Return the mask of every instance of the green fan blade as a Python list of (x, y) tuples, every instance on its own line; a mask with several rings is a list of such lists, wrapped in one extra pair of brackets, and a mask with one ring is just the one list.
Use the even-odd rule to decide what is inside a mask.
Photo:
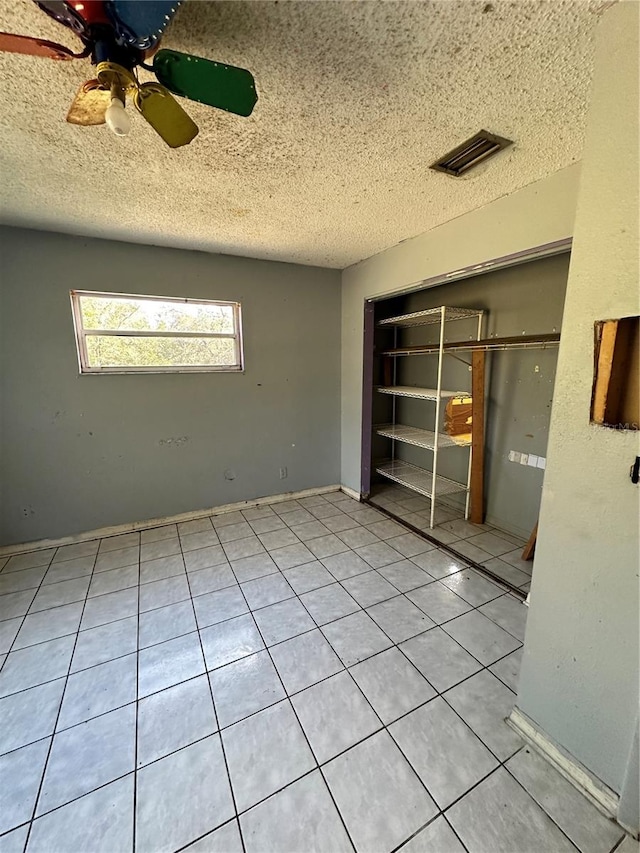
[(257, 98), (254, 79), (251, 73), (247, 70), (167, 49), (161, 49), (154, 57), (153, 68), (160, 83), (175, 94), (242, 116), (249, 116), (254, 108)]

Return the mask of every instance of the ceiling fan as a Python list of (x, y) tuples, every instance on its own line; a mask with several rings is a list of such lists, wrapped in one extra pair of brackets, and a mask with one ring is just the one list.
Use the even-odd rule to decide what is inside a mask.
[[(43, 39), (0, 32), (0, 50), (61, 60), (91, 58), (97, 76), (80, 86), (67, 115), (67, 122), (85, 126), (106, 124), (117, 136), (129, 134), (130, 120), (124, 106), (128, 95), (135, 108), (171, 148), (187, 145), (198, 134), (198, 127), (171, 93), (241, 116), (250, 116), (257, 100), (254, 78), (247, 70), (168, 49), (158, 49), (160, 38), (183, 0), (33, 0), (41, 9), (57, 21), (71, 29), (82, 41), (85, 49), (77, 53), (62, 45)], [(159, 82), (138, 82), (137, 67), (153, 72)]]

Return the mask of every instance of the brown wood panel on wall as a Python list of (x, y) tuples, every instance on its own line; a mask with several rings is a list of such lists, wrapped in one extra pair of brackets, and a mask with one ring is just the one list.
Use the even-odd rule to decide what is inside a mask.
[(472, 456), (470, 491), (470, 519), (472, 523), (482, 524), (484, 520), (484, 431), (485, 397), (485, 367), (486, 355), (485, 351), (473, 351), (472, 356)]

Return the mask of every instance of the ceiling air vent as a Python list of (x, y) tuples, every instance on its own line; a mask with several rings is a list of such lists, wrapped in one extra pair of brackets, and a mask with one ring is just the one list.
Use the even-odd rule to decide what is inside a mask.
[(490, 133), (485, 130), (481, 130), (475, 135), (433, 163), (430, 168), (456, 177), (460, 176), (486, 159), (494, 155), (499, 151), (513, 144), (511, 140)]

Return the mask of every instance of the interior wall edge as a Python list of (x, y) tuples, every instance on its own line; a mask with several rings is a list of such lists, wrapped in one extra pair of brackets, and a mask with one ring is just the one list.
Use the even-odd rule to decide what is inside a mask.
[(341, 353), (342, 375), (341, 396), (341, 481), (354, 489), (359, 489), (361, 468), (360, 445), (362, 422), (363, 318), (365, 300), (409, 288), (417, 282), (545, 245), (572, 238), (581, 166), (576, 163), (518, 191), (481, 207), (343, 270), (342, 275), (342, 334)]
[(618, 812), (619, 796), (578, 761), (573, 755), (553, 741), (535, 722), (516, 706), (506, 720), (507, 724), (550, 763), (560, 774), (576, 788), (605, 815), (610, 818), (616, 819)]
[(638, 237), (638, 131), (639, 3), (627, 2), (613, 5), (603, 13), (597, 30), (595, 64), (587, 122), (582, 172), (560, 344), (524, 654), (518, 688), (518, 707), (617, 793), (621, 794), (631, 763), (638, 778), (638, 752), (634, 752), (639, 696), (639, 554), (640, 489), (628, 476), (638, 452), (638, 430), (608, 428), (590, 423), (594, 362), (594, 322), (640, 313)]

